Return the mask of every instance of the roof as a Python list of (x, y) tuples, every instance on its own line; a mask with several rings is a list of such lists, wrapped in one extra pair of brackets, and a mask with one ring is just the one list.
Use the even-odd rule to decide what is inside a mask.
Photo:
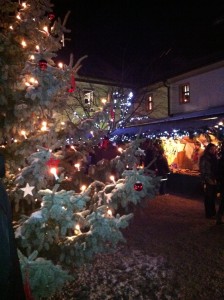
[(131, 136), (135, 135), (146, 134), (158, 134), (162, 133), (166, 131), (169, 132), (175, 130), (184, 130), (190, 132), (197, 130), (205, 130), (218, 124), (224, 117), (224, 106), (216, 107), (205, 110), (183, 114), (175, 115), (175, 116), (163, 119), (159, 119), (155, 121), (145, 124), (138, 125), (125, 128), (119, 128), (114, 131), (110, 134), (110, 137), (115, 139), (122, 136), (127, 135)]

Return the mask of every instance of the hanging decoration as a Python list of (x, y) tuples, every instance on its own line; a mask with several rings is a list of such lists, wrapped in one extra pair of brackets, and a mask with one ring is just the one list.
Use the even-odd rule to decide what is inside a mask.
[(29, 183), (26, 183), (26, 185), (23, 189), (22, 187), (21, 190), (24, 191), (24, 197), (27, 197), (25, 196), (29, 195), (33, 196), (32, 190), (36, 187), (33, 186), (30, 186)]
[(30, 283), (29, 278), (29, 274), (28, 270), (26, 270), (25, 275), (24, 290), (26, 298), (26, 300), (34, 300), (33, 296), (32, 296)]
[(46, 165), (50, 168), (58, 168), (58, 167), (60, 160), (56, 159), (55, 160), (52, 156), (47, 162)]
[(106, 136), (105, 135), (101, 144), (101, 149), (107, 149), (110, 142), (109, 139), (110, 138)]
[(115, 110), (112, 106), (110, 112), (111, 121), (114, 121), (115, 119)]
[(39, 69), (43, 71), (45, 71), (47, 68), (47, 61), (43, 59), (41, 59), (38, 63)]
[(75, 91), (76, 85), (74, 74), (71, 75), (70, 88), (68, 90), (69, 93), (73, 93)]
[(134, 185), (134, 190), (137, 191), (142, 191), (143, 188), (143, 184), (139, 181), (137, 181)]
[(50, 19), (51, 21), (55, 19), (55, 14), (51, 12), (51, 13), (48, 14), (49, 21)]

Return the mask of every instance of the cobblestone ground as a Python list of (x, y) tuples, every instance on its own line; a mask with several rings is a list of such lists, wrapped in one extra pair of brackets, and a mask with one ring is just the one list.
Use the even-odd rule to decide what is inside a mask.
[(209, 220), (205, 218), (204, 213), (203, 199), (192, 199), (171, 195), (165, 196), (158, 196), (153, 200), (142, 210), (137, 210), (133, 221), (125, 232), (129, 248), (139, 248), (149, 255), (158, 255), (165, 257), (174, 270), (175, 276), (175, 281), (181, 288), (183, 292), (183, 298), (187, 300), (191, 300), (195, 299), (199, 300), (224, 299), (224, 225), (215, 225), (215, 220)]

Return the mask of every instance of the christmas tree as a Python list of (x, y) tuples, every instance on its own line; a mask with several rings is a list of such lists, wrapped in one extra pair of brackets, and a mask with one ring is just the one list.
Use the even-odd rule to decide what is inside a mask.
[[(62, 64), (55, 66), (56, 52), (65, 46), (66, 36), (69, 32), (66, 26), (67, 14), (63, 21), (55, 16), (53, 6), (49, 1), (30, 0), (24, 3), (1, 0), (0, 65), (1, 70), (0, 85), (0, 103), (1, 107), (0, 122), (0, 135), (1, 147), (6, 157), (7, 165), (7, 177), (5, 182), (13, 210), (15, 221), (15, 230), (24, 283), (29, 282), (32, 295), (37, 299), (49, 296), (64, 285), (65, 281), (72, 279), (69, 271), (91, 261), (95, 254), (113, 251), (120, 242), (124, 242), (122, 231), (128, 224), (133, 215), (132, 206), (143, 203), (144, 198), (150, 199), (155, 196), (158, 189), (159, 179), (148, 174), (140, 166), (140, 159), (143, 153), (140, 148), (141, 140), (137, 139), (119, 151), (108, 139), (107, 134), (114, 112), (114, 105), (105, 105), (103, 111), (89, 114), (75, 123), (68, 118), (67, 122), (61, 123), (62, 108), (73, 99), (77, 89), (75, 79), (85, 57), (80, 58), (75, 64), (71, 55), (69, 65)], [(127, 112), (123, 108), (122, 123)], [(103, 123), (107, 123), (106, 127), (99, 126)], [(123, 95), (121, 103), (125, 103)]]

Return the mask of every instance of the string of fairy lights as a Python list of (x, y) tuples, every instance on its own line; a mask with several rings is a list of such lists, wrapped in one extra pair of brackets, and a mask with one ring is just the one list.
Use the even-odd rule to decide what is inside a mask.
[(125, 120), (127, 116), (129, 111), (132, 104), (133, 93), (131, 92), (127, 93), (129, 94), (127, 95), (123, 92), (115, 91), (117, 92), (113, 93), (112, 97), (114, 104), (114, 109), (115, 111), (118, 107), (120, 111), (118, 126), (118, 127), (122, 127), (125, 123)]
[[(111, 135), (110, 140), (114, 142), (129, 142), (136, 139), (136, 138), (155, 139), (165, 138), (170, 139), (170, 138), (175, 139), (179, 139), (187, 136), (191, 139), (197, 138), (200, 134), (206, 135), (209, 141), (209, 135), (212, 135), (216, 137), (220, 141), (224, 139), (224, 122), (222, 121), (217, 121), (217, 125), (216, 123), (213, 127), (208, 127), (208, 126), (195, 129), (190, 128), (182, 129), (174, 129), (168, 130), (164, 129), (164, 130), (159, 129), (153, 130), (147, 129), (144, 131), (140, 128), (142, 127), (137, 125), (133, 127), (133, 131), (130, 133), (122, 133), (122, 129), (121, 128), (121, 132), (117, 134)], [(150, 128), (150, 124), (148, 124), (149, 126)], [(160, 124), (158, 124), (159, 128)]]

